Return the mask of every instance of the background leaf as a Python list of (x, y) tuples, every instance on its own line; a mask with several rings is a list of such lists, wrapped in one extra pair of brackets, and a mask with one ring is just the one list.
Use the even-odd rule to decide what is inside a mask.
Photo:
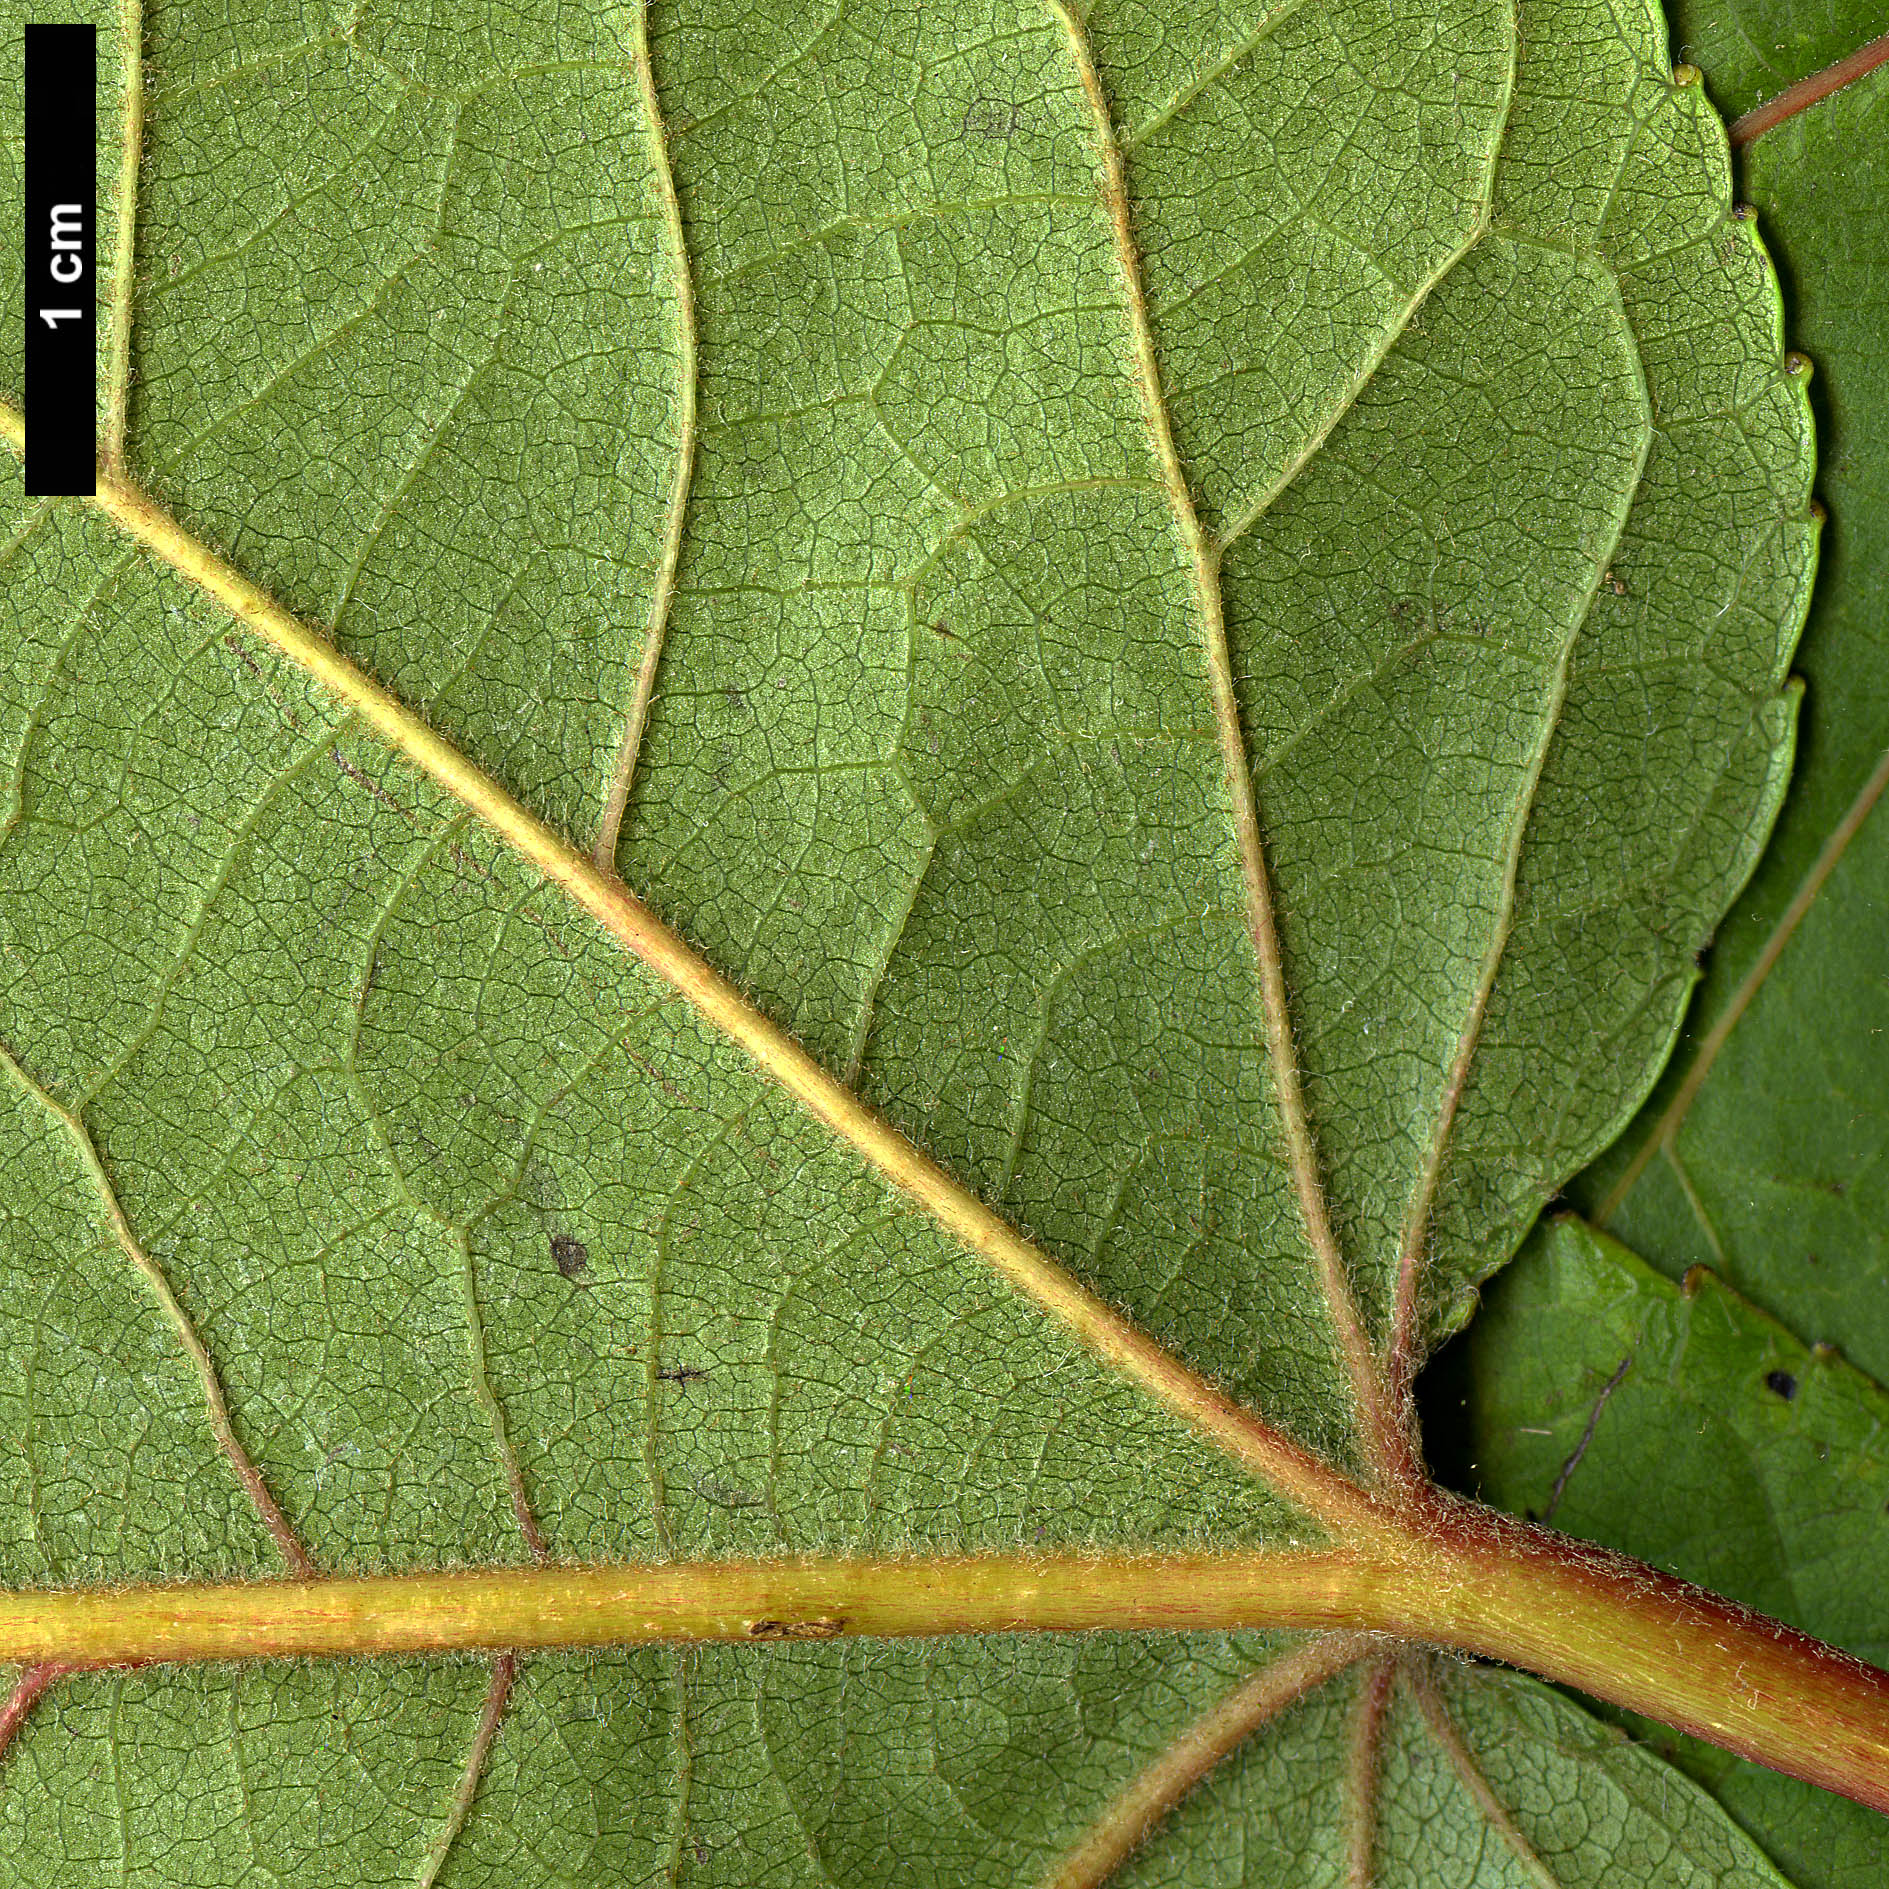
[[(1488, 1498), (1752, 1603), (1875, 1662), (1884, 1659), (1882, 1518), (1889, 1500), (1889, 1394), (1833, 1353), (1812, 1349), (1708, 1273), (1679, 1288), (1618, 1244), (1569, 1219), (1544, 1232), (1487, 1295), (1462, 1359), (1452, 1359), (1447, 1382), (1464, 1401), (1469, 1476)], [(1860, 1889), (1879, 1880), (1885, 1844), (1881, 1816), (1636, 1719), (1632, 1730), (1708, 1786), (1803, 1889)]]
[(1700, 66), (1711, 98), (1728, 117), (1740, 115), (1800, 80), (1818, 72), (1889, 29), (1889, 14), (1878, 0), (1821, 0), (1813, 5), (1781, 4), (1779, 0), (1675, 0), (1672, 10), (1674, 56)]

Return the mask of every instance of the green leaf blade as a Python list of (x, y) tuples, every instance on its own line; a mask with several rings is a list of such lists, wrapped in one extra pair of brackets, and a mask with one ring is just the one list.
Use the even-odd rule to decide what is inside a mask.
[[(449, 34), (408, 10), (310, 39), (299, 15), (255, 22), (251, 62), (167, 10), (153, 16), (132, 463), (176, 513), (588, 850), (649, 643), (667, 630), (619, 862), (718, 967), (1083, 1277), (1305, 1444), (1356, 1466), (1364, 1448), (1283, 1145), (1185, 527), (1144, 419), (1098, 134), (1061, 24), (966, 6), (904, 18), (656, 14), (657, 126), (627, 17), (515, 14)], [(28, 628), (4, 723), (19, 760), (5, 845), (0, 1038), (95, 1141), (116, 1201), (172, 1281), (225, 1377), (237, 1433), (325, 1569), (586, 1558), (1298, 1543), (1309, 1525), (960, 1251), (440, 793), (102, 521), (27, 515), (2, 574)], [(1380, 7), (1087, 23), (1127, 159), (1160, 373), (1201, 516), (1228, 529), (1231, 631), (1332, 1214), (1380, 1343), (1435, 1201), (1418, 1350), (1652, 1075), (1696, 944), (1743, 873), (1775, 800), (1789, 727), (1781, 674), (1810, 557), (1806, 415), (1777, 358), (1773, 288), (1727, 213), (1717, 127), (1660, 73), (1657, 21), (1549, 15), (1511, 16), (1464, 0), (1431, 27)], [(344, 1838), (358, 1880), (626, 1873), (821, 1880), (1010, 1881), (1049, 1864), (1132, 1773), (1277, 1643), (1114, 1641), (1079, 1647), (796, 1647), (528, 1664), (482, 1778), (452, 1775), (485, 1709), (483, 1670), (394, 1667), (361, 1699), (331, 1673), (88, 1681), (21, 1746), (67, 1811), (26, 1831), (23, 1867), (70, 1877), (96, 1855), (208, 1877), (291, 1867), (324, 1838), (329, 1775), (306, 1741), (339, 1717), (370, 1807)], [(1630, 546), (1751, 573), (1720, 642), (1721, 596), (1677, 597), (1644, 637), (1685, 652), (1651, 714), (1664, 736), (1637, 851), (1582, 860), (1579, 818), (1647, 713), (1608, 659), (1607, 571)], [(1290, 1873), (1344, 1816), (1327, 1701), (1279, 1724), (1265, 1764), (1311, 1783), (1296, 1825), (1269, 1782), (1220, 1815), (1215, 1845), (1271, 1844)], [(258, 1571), (256, 1525), (230, 1504), (143, 1563), (104, 1556), (110, 1509), (51, 1553), (16, 1543), (14, 1582)], [(664, 245), (658, 139), (682, 192), (699, 324), (699, 433), (683, 440), (681, 286)], [(1493, 1826), (1477, 1807), (1385, 1823), (1385, 1868), (1424, 1872)], [(1572, 952), (1556, 901), (1642, 924), (1637, 951)], [(658, 576), (678, 468), (692, 467), (674, 600)], [(1193, 1881), (1209, 1866), (1184, 1836), (1141, 1866)], [(1736, 502), (1700, 508), (1687, 483), (1714, 452)], [(259, 141), (247, 127), (288, 89), (306, 117)], [(114, 1385), (99, 1429), (129, 1435), (136, 1388)], [(1605, 1768), (1572, 1766), (1552, 1790), (1585, 1803)], [(1562, 123), (1564, 66), (1598, 142)], [(26, 1265), (55, 1257), (23, 1214)], [(1401, 1718), (1394, 1752), (1435, 1766)]]

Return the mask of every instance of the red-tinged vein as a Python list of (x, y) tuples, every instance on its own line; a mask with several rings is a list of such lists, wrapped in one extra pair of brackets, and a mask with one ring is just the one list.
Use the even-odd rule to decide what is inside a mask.
[(21, 1674), (13, 1690), (0, 1707), (0, 1762), (4, 1762), (15, 1740), (43, 1695), (57, 1682), (75, 1673), (88, 1670), (84, 1665), (71, 1662), (46, 1661), (27, 1667)]
[(1365, 1634), (1335, 1633), (1320, 1636), (1258, 1671), (1192, 1723), (1175, 1740), (1111, 1799), (1095, 1820), (1042, 1878), (1042, 1889), (1095, 1889), (1111, 1877), (1190, 1793), (1240, 1745), (1280, 1713), (1366, 1656), (1377, 1642)]
[(478, 1297), (476, 1269), (468, 1236), (463, 1231), (454, 1236), (460, 1255), (464, 1314), (466, 1318), (470, 1368), (474, 1398), (487, 1420), (506, 1481), (514, 1519), (533, 1557), (541, 1562), (548, 1557), (548, 1546), (532, 1507), (519, 1461), (510, 1439), (508, 1424), (489, 1377), (482, 1313)]
[(517, 1671), (516, 1656), (505, 1653), (493, 1661), (491, 1677), (475, 1734), (444, 1823), (427, 1851), (417, 1878), (416, 1889), (432, 1889), (470, 1815), (493, 1745), (497, 1737)]
[(1889, 60), (1889, 32), (1859, 47), (1831, 65), (1800, 80), (1735, 120), (1728, 129), (1733, 148), (1742, 148), (1771, 129), (1859, 79)]
[(233, 1430), (225, 1397), (215, 1365), (161, 1269), (138, 1242), (86, 1126), (34, 1080), (6, 1049), (0, 1046), (0, 1066), (22, 1092), (40, 1104), (65, 1129), (98, 1196), (116, 1240), (164, 1312), (195, 1371), (214, 1435), (294, 1577), (313, 1577), (315, 1566)]
[[(1671, 1101), (1593, 1217), (1602, 1226), (1616, 1213), (1654, 1155), (1664, 1153), (1672, 1160), (1677, 1137), (1717, 1059), (1870, 814), (1889, 787), (1889, 749), (1885, 751), (1827, 840), (1751, 967), (1705, 1038)], [(1710, 1225), (1701, 1210), (1699, 1216), (1710, 1234)], [(1690, 1196), (1690, 1183), (1681, 1179)]]
[(621, 828), (648, 719), (672, 604), (694, 468), (698, 394), (697, 327), (689, 253), (650, 54), (647, 4), (631, 6), (636, 70), (659, 195), (676, 305), (677, 385), (677, 435), (675, 474), (652, 593), (646, 617), (644, 643), (617, 755), (607, 784), (604, 808), (592, 854), (600, 868), (614, 872)]
[[(1371, 1534), (1385, 1525), (1381, 1505), (1345, 1474), (1217, 1389), (1085, 1287), (874, 1111), (664, 924), (616, 877), (570, 845), (414, 712), (180, 525), (130, 480), (105, 467), (91, 503), (180, 576), (220, 603), (248, 630), (334, 696), (385, 742), (475, 815), (500, 843), (573, 901), (708, 1023), (738, 1047), (760, 1071), (959, 1241), (1058, 1322), (1093, 1355), (1155, 1397), (1194, 1429), (1322, 1523)], [(0, 401), (0, 434), (23, 449), (24, 421)]]
[(122, 466), (128, 414), (136, 239), (137, 186), (142, 152), (144, 107), (142, 0), (120, 0), (120, 39), (125, 92), (112, 280), (108, 318), (108, 363), (105, 429), (101, 452), (107, 464)]
[(1389, 1701), (1398, 1670), (1397, 1657), (1386, 1654), (1373, 1663), (1353, 1709), (1348, 1735), (1345, 1773), (1346, 1889), (1371, 1889), (1375, 1879), (1379, 1789), (1382, 1767), (1383, 1735)]
[(1481, 1813), (1501, 1837), (1518, 1864), (1537, 1889), (1566, 1889), (1540, 1856), (1500, 1799), (1455, 1725), (1428, 1669), (1406, 1674), (1406, 1680), (1429, 1733), (1475, 1801)]
[(1406, 1484), (1414, 1473), (1414, 1456), (1388, 1397), (1363, 1325), (1327, 1209), (1316, 1142), (1303, 1092), (1270, 881), (1228, 647), (1218, 547), (1200, 521), (1172, 431), (1140, 272), (1121, 148), (1084, 26), (1066, 0), (1047, 0), (1064, 31), (1092, 118), (1102, 184), (1126, 305), (1135, 383), (1177, 531), (1189, 555), (1221, 752), (1246, 898), (1248, 928), (1257, 960), (1266, 1039), (1296, 1197), (1359, 1416), (1369, 1457), (1379, 1474)]

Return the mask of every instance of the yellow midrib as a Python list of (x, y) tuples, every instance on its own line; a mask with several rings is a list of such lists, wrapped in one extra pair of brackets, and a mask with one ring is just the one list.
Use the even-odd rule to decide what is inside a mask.
[[(178, 574), (218, 602), (257, 637), (322, 685), (394, 750), (443, 787), (513, 852), (560, 889), (751, 1059), (755, 1065), (951, 1234), (1066, 1327), (1092, 1353), (1154, 1396), (1233, 1458), (1329, 1526), (1375, 1527), (1376, 1504), (1347, 1476), (1227, 1397), (1101, 1300), (878, 1115), (651, 913), (616, 876), (586, 857), (400, 701), (183, 527), (122, 474), (101, 467), (94, 505)], [(19, 451), (25, 442), (22, 417), (0, 402), (0, 430)]]

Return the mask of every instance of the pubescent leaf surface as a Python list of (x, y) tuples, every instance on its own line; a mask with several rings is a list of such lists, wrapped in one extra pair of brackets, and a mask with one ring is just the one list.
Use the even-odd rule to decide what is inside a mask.
[[(1881, 1652), (1882, 1436), (1889, 1425), (1881, 1277), (1889, 1224), (1881, 1155), (1889, 1138), (1889, 1004), (1881, 942), (1889, 925), (1889, 829), (1882, 808), (1889, 738), (1883, 635), (1889, 355), (1876, 317), (1885, 236), (1883, 147), (1889, 88), (1879, 70), (1763, 134), (1743, 155), (1743, 178), (1789, 286), (1792, 332), (1816, 361), (1822, 490), (1830, 505), (1813, 608), (1797, 658), (1807, 684), (1792, 791), (1761, 866), (1722, 926), (1677, 1052), (1640, 1118), (1570, 1192), (1640, 1248), (1637, 1256), (1570, 1225), (1531, 1245), (1490, 1296), (1438, 1391), (1444, 1409), (1464, 1400), (1477, 1488), (1503, 1506), (1548, 1511), (1556, 1524), (1727, 1592), (1866, 1656)], [(1865, 1889), (1883, 1876), (1884, 1826), (1872, 1813), (1643, 1723), (1635, 1731), (1678, 1755), (1804, 1889)]]
[(1889, 778), (1889, 356), (1878, 318), (1889, 245), (1889, 75), (1880, 69), (1762, 136), (1745, 156), (1745, 187), (1776, 240), (1793, 298), (1793, 332), (1816, 362), (1823, 417), (1821, 487), (1831, 508), (1817, 593), (1799, 661), (1807, 684), (1799, 762), (1786, 812), (1758, 873), (1724, 924), (1678, 1051), (1642, 1116), (1575, 1189), (1581, 1207), (1676, 1278), (1691, 1264), (1708, 1264), (1807, 1341), (1832, 1343), (1879, 1381), (1889, 1381), (1889, 1327), (1881, 1285), (1889, 1239), (1889, 995), (1880, 943), (1889, 924), (1889, 826), (1880, 803)]
[[(1760, 246), (1730, 208), (1722, 131), (1698, 87), (1674, 84), (1644, 4), (1386, 4), (892, 8), (668, 7), (637, 9), (152, 9), (144, 19), (135, 260), (107, 338), (129, 335), (128, 467), (177, 520), (386, 683), (573, 842), (604, 855), (767, 1011), (1110, 1303), (1309, 1448), (1361, 1469), (1370, 1453), (1343, 1347), (1419, 1355), (1642, 1096), (1670, 1040), (1698, 947), (1750, 866), (1783, 786), (1794, 702), (1784, 676), (1812, 565), (1808, 423)], [(7, 541), (0, 1016), (7, 1142), (0, 1570), (12, 1585), (387, 1567), (853, 1551), (1288, 1544), (1317, 1531), (956, 1245), (448, 798), (101, 513), (16, 498)], [(1042, 1870), (1147, 1761), (1279, 1643), (1095, 1636), (1074, 1641), (784, 1645), (525, 1661), (487, 1752), (480, 1665), (258, 1668), (71, 1680), (32, 1719), (0, 1797), (13, 1880), (1019, 1882)], [(1661, 1886), (1776, 1881), (1708, 1800), (1529, 1682), (1463, 1674), (1389, 1706), (1379, 1790), (1348, 1787), (1354, 1679), (1283, 1712), (1134, 1867), (1161, 1880), (1339, 1881), (1367, 1828), (1387, 1881), (1600, 1880), (1620, 1858)], [(1271, 1063), (1231, 755), (1260, 810), (1304, 1120)], [(1121, 167), (1132, 260), (1098, 186)], [(203, 1414), (211, 1371), (229, 1402), (227, 1449)], [(1345, 1290), (1320, 1287), (1324, 1216)]]

